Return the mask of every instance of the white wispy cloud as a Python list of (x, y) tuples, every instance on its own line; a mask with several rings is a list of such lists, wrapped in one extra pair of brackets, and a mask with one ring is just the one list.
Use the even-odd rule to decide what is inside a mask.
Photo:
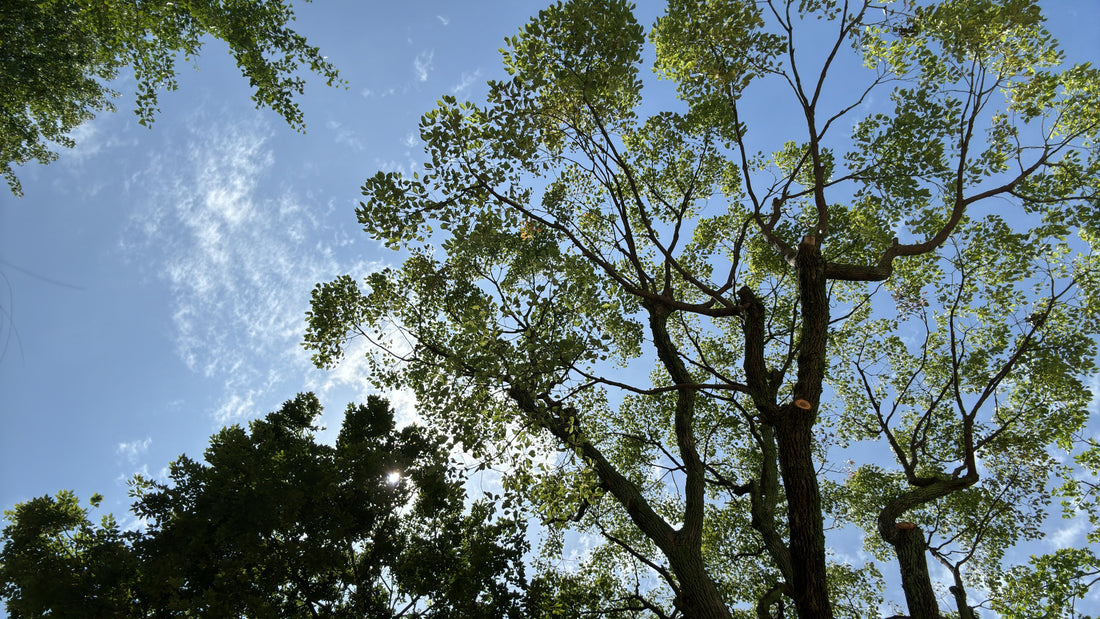
[(116, 115), (105, 113), (97, 117), (81, 124), (74, 128), (69, 134), (76, 144), (72, 149), (61, 149), (59, 163), (72, 164), (80, 164), (95, 157), (102, 157), (105, 151), (121, 148), (134, 148), (138, 143), (138, 138), (131, 133), (125, 132), (122, 128), (124, 124)]
[(427, 81), (430, 71), (433, 67), (434, 50), (427, 50), (418, 54), (414, 60), (413, 65), (417, 80), (421, 82)]
[(93, 119), (78, 126), (68, 134), (75, 141), (75, 146), (67, 151), (65, 158), (69, 160), (82, 161), (98, 154), (107, 144), (110, 138), (101, 131), (98, 124)]
[(471, 86), (481, 81), (481, 70), (476, 70), (472, 73), (463, 72), (460, 79), (459, 83), (452, 87), (451, 91), (457, 98), (462, 99), (469, 98)]
[[(75, 127), (69, 134), (76, 144), (71, 148), (63, 148), (56, 144), (50, 145), (59, 155), (58, 161), (49, 168), (55, 171), (48, 176), (58, 185), (78, 185), (82, 194), (86, 196), (96, 195), (112, 186), (117, 180), (108, 175), (91, 173), (89, 166), (94, 166), (96, 161), (106, 160), (125, 150), (129, 151), (137, 147), (138, 139), (133, 133), (126, 131), (126, 119), (121, 119), (119, 114), (104, 113)], [(21, 171), (20, 177), (27, 173), (26, 180), (31, 180), (36, 171), (34, 167)]]
[(122, 456), (128, 464), (134, 465), (141, 456), (147, 452), (152, 442), (152, 437), (146, 437), (145, 439), (118, 443), (116, 450), (116, 454)]
[(1046, 541), (1055, 548), (1060, 549), (1074, 547), (1083, 542), (1089, 528), (1089, 524), (1086, 514), (1080, 513), (1072, 517), (1066, 525), (1058, 528), (1046, 537)]
[(339, 144), (343, 144), (360, 151), (364, 150), (365, 146), (355, 131), (334, 120), (330, 120), (326, 122), (326, 128), (333, 132), (335, 142)]
[(385, 172), (391, 172), (398, 173), (402, 175), (408, 175), (413, 170), (418, 167), (418, 163), (410, 158), (407, 162), (402, 162), (392, 159), (384, 160), (377, 158), (372, 160), (372, 165), (374, 169)]
[(364, 401), (366, 397), (374, 392), (373, 388), (369, 380), (370, 362), (368, 355), (373, 352), (370, 343), (360, 337), (351, 341), (345, 350), (345, 354), (335, 367), (324, 372), (310, 376), (306, 387), (322, 396), (326, 396), (338, 390), (349, 392), (356, 401)]
[(436, 15), (436, 18), (441, 22), (443, 26), (445, 26), (449, 25), (450, 21), (451, 20), (447, 17), (442, 15)]
[(395, 95), (397, 92), (395, 88), (391, 87), (378, 91), (368, 88), (364, 88), (360, 90), (360, 96), (365, 99), (369, 99), (377, 97), (380, 98), (384, 98)]
[(582, 565), (590, 560), (594, 551), (600, 546), (603, 541), (601, 537), (588, 533), (570, 535), (575, 537), (574, 543), (570, 544), (568, 554), (562, 558), (562, 567), (570, 572), (577, 572)]
[(194, 133), (176, 161), (165, 157), (152, 163), (148, 174), (162, 179), (160, 190), (150, 198), (148, 207), (135, 216), (125, 248), (170, 288), (177, 354), (190, 369), (217, 382), (223, 393), (210, 411), (217, 424), (238, 422), (267, 413), (301, 387), (303, 376), (313, 371), (308, 354), (300, 345), (312, 286), (342, 273), (364, 274), (376, 266), (360, 262), (342, 264), (335, 254), (338, 232), (319, 219), (317, 205), (276, 183), (270, 135), (264, 124), (244, 123), (209, 126), (206, 122), (202, 133)]
[(408, 391), (389, 390), (385, 393), (379, 393), (370, 380), (370, 356), (380, 354), (376, 344), (382, 344), (395, 356), (402, 357), (411, 354), (413, 347), (406, 335), (391, 327), (383, 327), (381, 338), (373, 342), (363, 337), (357, 337), (350, 340), (344, 350), (343, 356), (333, 368), (310, 376), (306, 387), (322, 397), (339, 391), (350, 395), (353, 401), (362, 402), (370, 395), (381, 395), (387, 398), (394, 409), (399, 424), (418, 422), (423, 421), (416, 411), (415, 397)]
[(262, 411), (255, 410), (254, 399), (256, 391), (251, 389), (244, 392), (229, 391), (214, 413), (214, 419), (218, 424), (227, 425), (262, 415)]

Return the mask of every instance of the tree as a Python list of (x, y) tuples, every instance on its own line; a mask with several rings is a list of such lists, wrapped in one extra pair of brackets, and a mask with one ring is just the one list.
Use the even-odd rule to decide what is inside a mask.
[(423, 617), (519, 617), (523, 602), (523, 531), (513, 518), (494, 516), (496, 504), (484, 500), (466, 507), (463, 479), (450, 462), (441, 437), (415, 425), (396, 430), (393, 415), (384, 399), (371, 397), (365, 405), (349, 407), (335, 446), (316, 443), (313, 433), (321, 408), (315, 396), (304, 393), (246, 429), (231, 425), (212, 437), (203, 465), (183, 455), (169, 466), (168, 483), (135, 477), (133, 513), (146, 522), (145, 530), (120, 533), (112, 518), (93, 528), (70, 491), (29, 501), (6, 513), (12, 524), (4, 529), (0, 590), (13, 617), (53, 615), (142, 616)]
[(305, 124), (293, 96), (303, 92), (305, 81), (297, 72), (302, 65), (323, 76), (329, 85), (339, 82), (338, 71), (304, 38), (286, 25), (295, 18), (289, 2), (196, 0), (135, 2), (91, 0), (21, 0), (0, 5), (0, 170), (15, 196), (23, 193), (12, 166), (35, 160), (46, 164), (58, 158), (50, 143), (74, 147), (71, 131), (103, 110), (114, 111), (112, 100), (118, 94), (106, 85), (125, 67), (131, 68), (137, 82), (136, 113), (144, 126), (153, 122), (159, 91), (177, 88), (175, 62), (180, 53), (187, 61), (199, 52), (207, 35), (224, 41), (254, 91), (253, 98), (258, 107), (269, 107), (299, 131)]
[[(7, 600), (6, 607), (11, 617), (40, 617), (49, 614), (60, 616), (134, 616), (131, 598), (137, 584), (135, 568), (137, 560), (131, 545), (133, 534), (121, 531), (112, 516), (104, 516), (97, 528), (88, 518), (88, 510), (81, 507), (72, 491), (61, 491), (55, 497), (43, 496), (18, 505), (4, 514), (12, 523), (3, 530), (3, 547), (0, 553), (0, 598)], [(92, 497), (91, 504), (97, 508), (103, 497), (97, 494)]]
[[(1100, 239), (1100, 74), (1089, 65), (1066, 67), (1036, 3), (1029, 0), (913, 2), (672, 0), (649, 34), (655, 73), (675, 86), (679, 101), (642, 97), (645, 35), (625, 1), (574, 0), (542, 10), (502, 51), (510, 79), (491, 82), (483, 105), (446, 97), (420, 121), (427, 160), (418, 174), (379, 173), (364, 183), (359, 221), (371, 236), (409, 254), (403, 265), (357, 280), (346, 275), (314, 289), (306, 341), (319, 367), (339, 363), (353, 337), (370, 340), (378, 383), (412, 390), (431, 419), (481, 458), (508, 471), (506, 487), (539, 507), (546, 523), (604, 535), (590, 566), (599, 576), (622, 574), (620, 610), (630, 601), (658, 616), (715, 617), (869, 617), (881, 604), (878, 564), (900, 574), (911, 617), (941, 616), (928, 561), (948, 566), (956, 612), (966, 617), (979, 605), (1012, 606), (967, 595), (967, 587), (1009, 596), (1010, 550), (1042, 533), (1049, 503), (1073, 492), (1070, 460), (1096, 461), (1083, 437), (1100, 320), (1100, 272), (1094, 251)], [(863, 567), (841, 561), (828, 549), (832, 530), (863, 528), (875, 560)], [(1025, 578), (1070, 580), (1094, 573), (1091, 551), (1027, 572)], [(1074, 501), (1092, 510), (1094, 495), (1082, 490)]]

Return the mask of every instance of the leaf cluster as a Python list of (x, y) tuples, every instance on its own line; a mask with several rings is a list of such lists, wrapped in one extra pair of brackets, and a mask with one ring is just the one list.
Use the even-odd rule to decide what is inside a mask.
[(21, 187), (13, 167), (35, 160), (46, 164), (58, 158), (53, 146), (73, 147), (72, 130), (102, 111), (113, 111), (116, 93), (109, 85), (124, 68), (132, 71), (137, 84), (135, 112), (143, 125), (151, 124), (158, 110), (158, 93), (177, 89), (176, 62), (181, 55), (186, 62), (198, 54), (208, 36), (225, 42), (252, 90), (255, 105), (272, 109), (296, 130), (304, 129), (304, 118), (293, 97), (303, 93), (305, 80), (298, 71), (303, 68), (322, 75), (329, 86), (341, 82), (336, 68), (300, 35), (287, 25), (295, 19), (290, 2), (193, 0), (181, 1), (158, 0), (135, 2), (120, 0), (27, 0), (0, 5), (0, 170), (15, 195), (21, 195)]
[(183, 456), (170, 464), (165, 482), (139, 476), (132, 481), (133, 511), (143, 528), (123, 532), (109, 516), (96, 528), (68, 490), (20, 504), (5, 515), (12, 524), (4, 528), (0, 590), (13, 617), (93, 614), (123, 617), (166, 616), (493, 617), (520, 616), (525, 578), (521, 560), (526, 548), (522, 527), (512, 517), (496, 515), (494, 503), (484, 500), (467, 506), (462, 477), (448, 456), (441, 437), (414, 424), (397, 430), (392, 411), (384, 400), (372, 396), (365, 405), (349, 406), (334, 446), (316, 442), (314, 435), (322, 408), (314, 395), (303, 393), (246, 429), (231, 425), (212, 437), (202, 463)]

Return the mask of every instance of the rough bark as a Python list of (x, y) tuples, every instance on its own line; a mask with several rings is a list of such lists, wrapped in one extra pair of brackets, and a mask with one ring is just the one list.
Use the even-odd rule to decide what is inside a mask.
[(951, 479), (939, 479), (925, 485), (911, 488), (900, 496), (892, 500), (880, 511), (877, 524), (880, 536), (894, 547), (899, 562), (908, 608), (913, 619), (939, 618), (939, 611), (927, 567), (927, 545), (922, 532), (915, 524), (897, 521), (905, 512), (920, 505), (930, 503), (952, 493), (967, 488), (978, 481), (978, 473), (972, 469), (964, 476)]
[(969, 606), (965, 590), (959, 584), (948, 587), (955, 599), (960, 619), (976, 619), (976, 616), (972, 608)]
[[(969, 605), (966, 591), (959, 565), (948, 565), (952, 572), (954, 584), (949, 587), (949, 592), (953, 595), (959, 616), (959, 619), (976, 619), (975, 613)], [(941, 557), (941, 562), (945, 561)]]
[(782, 603), (783, 595), (789, 593), (789, 589), (786, 583), (782, 582), (774, 586), (765, 593), (758, 602), (756, 607), (757, 619), (775, 619), (770, 610), (773, 605), (778, 605), (778, 616), (783, 616), (783, 605)]
[(790, 592), (800, 619), (831, 619), (833, 615), (827, 589), (824, 525), (820, 492), (813, 457), (813, 428), (822, 390), (826, 357), (829, 312), (824, 261), (815, 237), (807, 236), (800, 245), (794, 262), (798, 275), (802, 325), (800, 332), (797, 378), (791, 403), (781, 406), (776, 403), (777, 379), (768, 372), (764, 356), (764, 311), (760, 300), (748, 289), (739, 290), (745, 337), (745, 367), (748, 388), (763, 421), (774, 430), (781, 476), (788, 506), (790, 581)]
[(827, 589), (824, 523), (820, 491), (812, 453), (813, 439), (812, 433), (822, 389), (825, 368), (829, 318), (829, 311), (824, 262), (815, 237), (808, 236), (800, 244), (796, 260), (802, 321), (799, 344), (797, 381), (794, 387), (793, 402), (781, 408), (774, 422), (781, 471), (788, 503), (788, 520), (790, 532), (790, 552), (793, 570), (792, 591), (799, 619), (831, 619), (833, 615)]
[(935, 593), (932, 587), (927, 565), (927, 547), (923, 531), (913, 523), (901, 522), (895, 525), (895, 535), (892, 541), (900, 568), (903, 589), (911, 619), (941, 619)]
[[(676, 532), (672, 546), (665, 552), (680, 587), (677, 605), (686, 617), (730, 617), (729, 611), (708, 574), (702, 558), (701, 545), (705, 504), (704, 467), (695, 445), (694, 420), (696, 391), (688, 386), (678, 390), (675, 410), (673, 416), (675, 433), (685, 477), (684, 485), (685, 501), (682, 527)], [(683, 362), (667, 330), (667, 320), (673, 309), (658, 303), (646, 303), (650, 318), (650, 327), (659, 358), (674, 383), (680, 385), (690, 385), (694, 380)]]
[(760, 533), (766, 549), (776, 564), (784, 580), (783, 590), (786, 591), (786, 582), (790, 582), (793, 577), (789, 550), (776, 528), (775, 514), (779, 491), (778, 458), (774, 430), (771, 426), (765, 424), (760, 427), (760, 440), (762, 460), (759, 480), (750, 484), (751, 518), (751, 526)]
[(800, 619), (829, 619), (833, 617), (827, 590), (824, 527), (820, 491), (812, 455), (812, 413), (800, 410), (792, 405), (781, 414), (776, 425), (776, 435), (780, 464), (788, 506), (788, 520), (790, 532), (790, 553), (792, 568), (792, 594)]
[(677, 578), (680, 588), (676, 601), (676, 605), (686, 619), (696, 618), (703, 619), (729, 619), (731, 615), (713, 581), (708, 574), (699, 548), (679, 547), (680, 552), (675, 552), (668, 556), (670, 565)]

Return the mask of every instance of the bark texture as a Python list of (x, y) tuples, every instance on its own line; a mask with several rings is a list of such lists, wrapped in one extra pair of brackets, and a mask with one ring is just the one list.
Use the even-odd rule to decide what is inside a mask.
[(941, 619), (935, 593), (932, 587), (927, 565), (927, 547), (923, 531), (913, 523), (901, 522), (895, 525), (895, 535), (892, 541), (898, 560), (904, 593), (911, 619)]
[(747, 287), (739, 291), (745, 339), (744, 369), (748, 388), (763, 422), (774, 431), (777, 457), (787, 503), (787, 515), (790, 534), (789, 553), (771, 551), (780, 565), (789, 564), (789, 593), (795, 604), (799, 619), (833, 619), (827, 588), (824, 524), (820, 491), (813, 456), (813, 429), (820, 400), (825, 369), (829, 314), (825, 264), (815, 237), (807, 236), (800, 245), (794, 263), (798, 275), (801, 318), (797, 364), (797, 381), (788, 404), (778, 405), (777, 390), (782, 379), (768, 371), (764, 355), (764, 308), (759, 299)]

